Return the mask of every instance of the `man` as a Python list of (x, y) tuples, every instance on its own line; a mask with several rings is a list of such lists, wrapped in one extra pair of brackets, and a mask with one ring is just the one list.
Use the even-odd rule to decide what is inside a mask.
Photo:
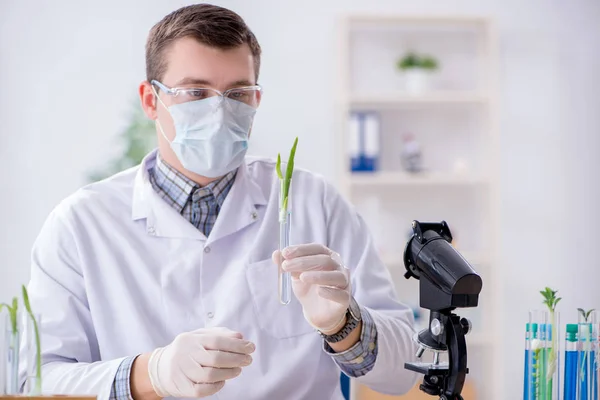
[[(147, 79), (139, 88), (142, 107), (149, 118), (156, 121), (159, 149), (146, 156), (141, 165), (79, 190), (55, 208), (45, 223), (33, 249), (30, 294), (34, 309), (42, 314), (43, 390), (50, 393), (96, 394), (100, 399), (145, 399), (213, 396), (220, 399), (340, 399), (339, 370), (377, 391), (393, 394), (405, 393), (416, 381), (416, 376), (402, 368), (414, 355), (411, 311), (396, 300), (389, 274), (378, 258), (364, 222), (325, 180), (299, 168), (294, 172), (292, 190), (292, 234), (295, 245), (278, 253), (278, 184), (274, 161), (245, 157), (252, 121), (262, 96), (259, 85), (260, 47), (255, 37), (237, 13), (216, 6), (203, 4), (185, 7), (170, 14), (151, 29), (146, 48)], [(277, 279), (280, 257), (284, 257), (283, 268), (292, 273), (293, 300), (285, 306), (278, 301)]]

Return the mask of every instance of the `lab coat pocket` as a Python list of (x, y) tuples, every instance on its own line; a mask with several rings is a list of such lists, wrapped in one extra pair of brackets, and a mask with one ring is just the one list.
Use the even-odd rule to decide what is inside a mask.
[(278, 275), (277, 266), (273, 264), (273, 260), (269, 259), (254, 263), (248, 264), (246, 271), (249, 287), (251, 292), (255, 317), (260, 326), (261, 330), (275, 338), (282, 339), (294, 337), (310, 333), (314, 333), (314, 329), (306, 321), (303, 315), (302, 308), (297, 299), (292, 294), (292, 299), (290, 303), (286, 305), (282, 305), (279, 301), (278, 296)]

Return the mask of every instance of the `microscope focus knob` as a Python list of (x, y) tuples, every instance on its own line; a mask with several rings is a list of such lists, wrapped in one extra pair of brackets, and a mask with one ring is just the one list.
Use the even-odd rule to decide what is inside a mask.
[(439, 319), (435, 318), (431, 320), (430, 326), (430, 330), (432, 334), (436, 336), (440, 336), (443, 332), (443, 326), (441, 323)]
[(460, 323), (461, 326), (463, 331), (463, 334), (466, 335), (472, 330), (472, 325), (471, 321), (466, 318), (461, 318)]

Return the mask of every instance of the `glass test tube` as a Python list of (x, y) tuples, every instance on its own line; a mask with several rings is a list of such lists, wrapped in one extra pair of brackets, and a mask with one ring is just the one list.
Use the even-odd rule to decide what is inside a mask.
[(555, 312), (553, 316), (546, 310), (537, 310), (529, 312), (530, 336), (530, 340), (525, 350), (529, 350), (527, 358), (528, 363), (526, 375), (527, 384), (527, 388), (524, 392), (529, 396), (524, 397), (532, 400), (558, 400), (560, 396), (559, 392), (560, 382), (560, 351), (559, 347), (560, 339), (560, 335), (558, 329), (560, 325), (560, 312)]
[(586, 319), (579, 314), (578, 333), (578, 355), (577, 368), (578, 386), (577, 400), (598, 400), (598, 386), (596, 370), (597, 370), (597, 348), (598, 344), (596, 339), (598, 335), (598, 327), (596, 313), (592, 312)]
[(3, 380), (4, 386), (2, 394), (11, 395), (15, 395), (19, 394), (19, 369), (20, 345), (19, 318), (20, 314), (17, 314), (16, 326), (14, 326), (9, 314), (7, 313), (4, 317), (3, 335), (4, 339), (2, 344), (3, 348), (1, 352), (3, 356), (2, 363), (4, 364), (2, 369), (4, 374)]
[(578, 352), (577, 348), (578, 338), (578, 324), (567, 324), (566, 327), (565, 356), (564, 388), (564, 393), (563, 400), (576, 400), (577, 394), (577, 364)]
[[(529, 323), (527, 323), (526, 326), (525, 342), (524, 365), (524, 373), (523, 396), (523, 400), (530, 400), (531, 397), (530, 392), (530, 387), (529, 383), (531, 374), (530, 355), (531, 352), (530, 343), (533, 338), (533, 326)], [(537, 323), (535, 326), (536, 339), (537, 337)]]
[[(286, 209), (283, 208), (283, 198), (284, 186), (286, 183), (285, 178), (281, 183), (279, 198), (279, 224), (280, 228), (279, 245), (280, 254), (283, 250), (290, 245), (291, 213), (291, 179), (289, 182), (287, 205)], [(292, 290), (291, 287), (291, 274), (282, 270), (283, 256), (280, 255), (280, 259), (278, 277), (278, 287), (280, 303), (286, 305), (291, 301)]]

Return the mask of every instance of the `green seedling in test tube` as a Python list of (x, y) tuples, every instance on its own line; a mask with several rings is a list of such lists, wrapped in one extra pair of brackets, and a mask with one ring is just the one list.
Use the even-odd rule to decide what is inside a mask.
[(36, 350), (36, 355), (35, 378), (36, 376), (34, 387), (32, 388), (33, 392), (29, 394), (36, 395), (41, 394), (42, 381), (41, 372), (41, 347), (39, 331), (38, 322), (35, 317), (32, 311), (29, 300), (28, 293), (26, 287), (22, 284), (22, 294), (25, 307), (30, 318), (31, 318), (34, 330)]
[(7, 376), (11, 378), (6, 382), (8, 391), (7, 393), (14, 394), (18, 393), (18, 388), (19, 384), (18, 380), (19, 360), (19, 339), (20, 337), (18, 329), (18, 301), (17, 297), (14, 297), (11, 305), (4, 303), (0, 304), (0, 312), (4, 308), (6, 308), (9, 316), (11, 333), (10, 333), (7, 358), (9, 371), (7, 371)]
[(546, 373), (546, 378), (547, 382), (546, 389), (546, 394), (552, 397), (552, 387), (553, 385), (552, 378), (557, 368), (557, 361), (558, 357), (557, 353), (558, 349), (558, 344), (557, 340), (558, 334), (555, 317), (555, 313), (556, 307), (561, 298), (556, 296), (557, 292), (547, 287), (542, 291), (540, 291), (544, 299), (543, 303), (545, 304), (549, 311), (551, 328), (551, 342), (550, 347), (548, 350), (548, 361)]
[[(276, 172), (280, 181), (279, 216), (280, 233), (279, 242), (279, 249), (281, 253), (289, 245), (291, 204), (290, 203), (290, 191), (294, 166), (294, 159), (298, 141), (297, 136), (291, 150), (287, 165), (286, 171), (284, 176), (281, 169), (281, 156), (278, 154), (276, 166)], [(279, 268), (279, 299), (282, 304), (288, 304), (291, 300), (291, 273), (282, 271), (282, 266), (283, 258), (280, 253)]]

